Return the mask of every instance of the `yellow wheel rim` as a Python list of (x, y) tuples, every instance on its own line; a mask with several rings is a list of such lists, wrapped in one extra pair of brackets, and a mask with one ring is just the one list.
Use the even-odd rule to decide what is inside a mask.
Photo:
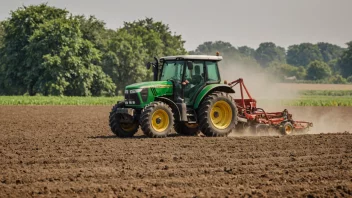
[(121, 127), (124, 131), (129, 132), (133, 131), (136, 126), (135, 125), (137, 124), (133, 123), (129, 124), (130, 123), (125, 123), (121, 124)]
[(168, 113), (164, 110), (163, 109), (159, 109), (154, 112), (152, 116), (152, 126), (154, 130), (161, 133), (162, 132), (166, 130), (169, 126), (169, 117)]
[(292, 131), (292, 127), (288, 125), (285, 127), (285, 130), (286, 134), (290, 134)]
[(225, 129), (231, 124), (233, 115), (231, 105), (224, 101), (217, 101), (213, 106), (210, 113), (211, 121), (214, 126), (219, 129)]

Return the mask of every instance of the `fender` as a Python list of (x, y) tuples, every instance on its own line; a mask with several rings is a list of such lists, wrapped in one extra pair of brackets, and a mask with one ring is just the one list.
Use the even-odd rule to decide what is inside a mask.
[(175, 102), (168, 98), (164, 97), (158, 97), (154, 100), (163, 102), (167, 104), (172, 108), (170, 109), (174, 110), (175, 116), (175, 120), (181, 120), (181, 113), (179, 108)]
[(210, 85), (206, 85), (198, 94), (194, 103), (193, 108), (196, 109), (197, 109), (203, 100), (206, 96), (213, 92), (218, 91), (229, 93), (235, 93), (235, 91), (229, 86), (225, 84), (208, 84)]

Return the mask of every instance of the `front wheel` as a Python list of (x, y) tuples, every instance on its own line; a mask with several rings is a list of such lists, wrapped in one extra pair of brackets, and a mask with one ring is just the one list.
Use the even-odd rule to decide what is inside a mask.
[(140, 119), (141, 127), (145, 135), (152, 138), (158, 138), (167, 137), (168, 135), (171, 131), (174, 125), (174, 116), (172, 110), (166, 103), (161, 102), (157, 101), (159, 102), (152, 102), (151, 104), (144, 108), (142, 113), (141, 114)]
[(121, 118), (121, 115), (117, 114), (117, 109), (119, 108), (123, 108), (125, 107), (125, 103), (123, 102), (118, 102), (112, 109), (109, 116), (109, 125), (111, 129), (112, 132), (117, 136), (122, 138), (133, 137), (134, 135), (138, 130), (139, 126), (138, 121), (134, 121), (131, 123), (122, 123), (120, 122)]
[(217, 137), (226, 136), (231, 133), (233, 128), (237, 125), (237, 109), (234, 103), (232, 97), (228, 93), (220, 92), (214, 92), (205, 98), (201, 104), (199, 108), (198, 113), (199, 126), (202, 133), (207, 136)]

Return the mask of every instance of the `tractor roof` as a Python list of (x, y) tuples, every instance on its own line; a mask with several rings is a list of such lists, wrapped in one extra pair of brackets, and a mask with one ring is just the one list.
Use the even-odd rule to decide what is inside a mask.
[(222, 56), (217, 56), (201, 55), (179, 55), (175, 56), (169, 56), (163, 57), (160, 59), (165, 60), (174, 60), (178, 59), (195, 60), (210, 60), (221, 61), (223, 59)]

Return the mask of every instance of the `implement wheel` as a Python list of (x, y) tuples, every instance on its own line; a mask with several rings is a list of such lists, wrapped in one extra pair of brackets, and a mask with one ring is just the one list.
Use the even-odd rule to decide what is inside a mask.
[(214, 92), (205, 98), (201, 104), (199, 108), (198, 113), (199, 127), (204, 135), (212, 137), (217, 137), (226, 136), (230, 133), (237, 123), (237, 109), (234, 103), (232, 98), (229, 94), (222, 92)]
[(166, 103), (160, 102), (152, 102), (150, 105), (146, 106), (141, 114), (140, 119), (141, 127), (145, 135), (152, 138), (159, 138), (166, 137), (171, 131), (174, 125), (174, 116), (172, 110)]
[(118, 108), (123, 108), (125, 107), (125, 103), (123, 102), (118, 102), (112, 109), (109, 116), (109, 125), (111, 129), (112, 132), (117, 136), (122, 138), (133, 137), (134, 135), (138, 130), (139, 126), (138, 121), (134, 121), (133, 123), (120, 123), (121, 115), (117, 114), (117, 112), (116, 112)]
[(286, 122), (281, 129), (281, 133), (284, 135), (291, 135), (293, 133), (294, 129), (293, 125), (289, 122)]
[(190, 124), (183, 122), (177, 122), (174, 127), (175, 131), (179, 134), (180, 134), (188, 136), (194, 136), (198, 135), (200, 131), (199, 132), (199, 128), (198, 124)]

